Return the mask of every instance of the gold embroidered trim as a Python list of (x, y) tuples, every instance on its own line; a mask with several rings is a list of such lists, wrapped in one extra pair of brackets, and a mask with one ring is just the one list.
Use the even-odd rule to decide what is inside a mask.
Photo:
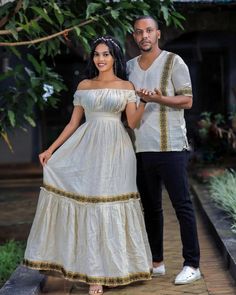
[(176, 95), (187, 95), (192, 96), (192, 89), (189, 87), (185, 87), (185, 88), (177, 90), (176, 93)]
[(82, 282), (89, 284), (99, 284), (109, 286), (125, 285), (136, 281), (145, 280), (150, 280), (151, 278), (151, 269), (150, 272), (143, 272), (133, 273), (128, 275), (124, 277), (96, 277), (88, 276), (85, 274), (83, 274), (75, 272), (67, 271), (62, 265), (54, 263), (30, 261), (31, 260), (24, 259), (23, 261), (23, 265), (27, 266), (27, 267), (39, 270), (56, 272), (63, 275), (64, 278), (70, 280), (74, 280)]
[(87, 203), (102, 203), (122, 201), (126, 201), (132, 199), (139, 199), (139, 193), (137, 192), (120, 195), (114, 196), (110, 196), (103, 197), (97, 196), (89, 197), (85, 195), (77, 195), (77, 194), (61, 190), (50, 185), (44, 183), (43, 186), (46, 190), (54, 193), (61, 196), (67, 197), (80, 202)]
[[(168, 126), (167, 115), (166, 106), (162, 105), (160, 107), (160, 150), (163, 151), (167, 151), (168, 149)], [(170, 75), (173, 61), (175, 54), (171, 52), (168, 56), (164, 66), (161, 78), (160, 85), (161, 91), (164, 96), (168, 95), (167, 94), (167, 88)]]

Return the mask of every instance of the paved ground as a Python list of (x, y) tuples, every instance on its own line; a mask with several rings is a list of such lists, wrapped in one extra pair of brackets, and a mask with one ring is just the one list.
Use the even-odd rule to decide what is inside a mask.
[[(173, 285), (173, 281), (176, 275), (182, 267), (181, 246), (178, 225), (175, 215), (168, 199), (167, 193), (164, 197), (165, 225), (165, 257), (167, 271), (167, 275), (159, 278), (154, 278), (150, 281), (112, 289), (105, 289), (105, 292), (110, 295), (139, 295), (143, 294), (148, 295), (154, 294), (163, 295), (188, 295), (192, 294), (207, 295), (236, 295), (236, 288), (235, 284), (227, 270), (222, 258), (209, 232), (200, 212), (196, 209), (198, 223), (198, 227), (201, 250), (201, 270), (203, 275), (202, 279), (190, 285), (178, 286)], [(6, 181), (0, 178), (0, 241), (3, 234), (8, 232), (8, 238), (15, 234), (19, 238), (24, 239), (28, 234), (29, 227), (32, 220), (37, 202), (38, 190), (38, 186), (42, 180), (35, 178), (34, 181), (25, 179), (21, 181), (10, 180), (6, 178)], [(46, 286), (47, 290), (47, 294), (55, 295), (72, 294), (77, 295), (87, 294), (87, 286), (83, 284), (79, 284), (75, 286), (69, 291), (71, 285), (65, 284), (63, 280), (50, 278), (49, 282)]]

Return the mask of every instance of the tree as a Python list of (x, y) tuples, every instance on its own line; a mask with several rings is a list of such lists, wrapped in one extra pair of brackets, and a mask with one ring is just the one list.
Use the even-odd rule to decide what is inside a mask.
[(54, 70), (46, 65), (45, 59), (52, 59), (66, 49), (74, 50), (79, 54), (89, 51), (89, 40), (98, 35), (107, 33), (116, 36), (119, 40), (124, 40), (124, 36), (132, 30), (132, 21), (137, 15), (150, 14), (162, 20), (168, 25), (172, 24), (178, 27), (182, 27), (181, 22), (184, 18), (174, 9), (173, 0), (127, 0), (99, 0), (95, 2), (87, 0), (69, 0), (65, 1), (57, 0), (6, 0), (0, 2), (0, 45), (4, 50), (5, 54), (17, 57), (18, 61), (14, 68), (5, 68), (4, 73), (0, 75), (0, 86), (10, 82), (10, 86), (0, 92), (0, 135), (11, 148), (7, 132), (16, 127), (24, 128), (26, 122), (35, 127), (35, 107), (43, 110), (46, 106), (55, 108), (61, 91), (67, 89), (62, 79)]

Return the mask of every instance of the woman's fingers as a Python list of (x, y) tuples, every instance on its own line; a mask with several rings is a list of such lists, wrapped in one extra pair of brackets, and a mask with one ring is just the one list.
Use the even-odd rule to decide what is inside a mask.
[(51, 153), (50, 153), (46, 151), (44, 152), (39, 155), (39, 159), (42, 166), (44, 166), (47, 162), (51, 156)]

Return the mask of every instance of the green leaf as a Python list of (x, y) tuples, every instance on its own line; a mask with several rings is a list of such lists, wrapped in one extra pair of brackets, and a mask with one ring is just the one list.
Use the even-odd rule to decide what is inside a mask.
[(9, 112), (7, 112), (10, 123), (12, 127), (15, 127), (15, 123), (16, 123), (15, 119), (15, 115), (13, 111), (9, 110), (7, 111)]
[(98, 9), (102, 7), (102, 4), (100, 3), (91, 3), (87, 6), (86, 13), (86, 18), (87, 20), (90, 16), (90, 15), (95, 13)]
[[(10, 140), (9, 140), (7, 132), (4, 130), (4, 128), (0, 130), (0, 135), (6, 143), (10, 151), (13, 152), (13, 150)], [(11, 273), (10, 271), (8, 275), (7, 273), (6, 279), (8, 278)], [(2, 257), (0, 255), (0, 261), (3, 261)], [(3, 264), (1, 265), (5, 265), (7, 264)], [(1, 276), (3, 277), (2, 273)], [(14, 270), (13, 268), (12, 270)]]
[(41, 64), (41, 68), (42, 76), (44, 77), (47, 73), (47, 67), (45, 61), (42, 61)]
[(19, 10), (18, 15), (19, 13), (20, 23), (23, 23), (24, 18), (24, 14), (20, 11)]
[(27, 54), (27, 59), (31, 62), (35, 69), (40, 75), (41, 72), (41, 66), (38, 62), (31, 54)]
[(168, 23), (169, 22), (168, 18), (169, 20), (169, 14), (168, 7), (164, 6), (162, 6), (161, 9), (161, 11), (166, 22)]
[(60, 9), (56, 3), (54, 3), (53, 6), (55, 15), (60, 25), (62, 25), (64, 21), (64, 17)]
[(26, 10), (28, 8), (29, 4), (29, 0), (23, 0), (23, 9)]
[(122, 9), (132, 9), (134, 7), (132, 3), (125, 1), (126, 2), (122, 3)]
[(39, 56), (40, 60), (42, 60), (44, 56), (45, 56), (47, 52), (46, 43), (43, 42), (39, 44), (37, 48), (39, 49), (40, 53), (40, 58)]
[(85, 50), (85, 51), (89, 52), (90, 51), (90, 47), (87, 39), (82, 36), (80, 36), (80, 39)]
[(86, 25), (86, 27), (85, 27), (90, 36), (96, 36), (97, 34), (97, 33), (91, 25)]
[(28, 89), (27, 92), (33, 99), (35, 103), (38, 101), (38, 97), (34, 91), (32, 90), (34, 89)]
[(30, 34), (29, 25), (28, 24), (24, 24), (21, 22), (16, 22), (16, 23), (18, 26), (19, 27), (25, 31), (29, 34)]
[(111, 14), (113, 18), (113, 19), (117, 19), (118, 18), (120, 13), (118, 13), (120, 12), (116, 10), (112, 10), (111, 13)]
[(76, 27), (74, 28), (77, 35), (78, 36), (80, 36), (81, 30), (79, 27)]
[(181, 14), (175, 11), (174, 10), (171, 14), (177, 18), (180, 19), (185, 20), (186, 18)]
[(31, 9), (33, 10), (38, 14), (49, 23), (52, 24), (53, 24), (52, 20), (50, 19), (47, 13), (47, 11), (48, 10), (44, 9), (34, 6), (32, 6)]
[(39, 33), (43, 30), (41, 28), (35, 20), (32, 20), (30, 24), (30, 25), (35, 33)]
[(183, 31), (184, 29), (184, 28), (179, 20), (173, 17), (173, 21), (175, 25), (175, 27), (178, 27), (182, 29)]
[(6, 29), (10, 30), (12, 35), (13, 35), (14, 39), (17, 40), (18, 40), (18, 33), (16, 29), (16, 24), (14, 22), (10, 21), (8, 24), (7, 26), (6, 24)]
[(61, 84), (56, 82), (57, 81), (50, 81), (50, 83), (53, 87), (56, 92), (60, 92), (62, 89)]
[(24, 117), (29, 124), (33, 127), (37, 126), (36, 125), (36, 124), (32, 117), (29, 116), (25, 114)]
[(74, 18), (75, 16), (72, 12), (68, 10), (64, 10), (63, 13), (64, 16), (67, 16), (71, 18)]
[(56, 42), (58, 41), (54, 40), (51, 40), (51, 41), (47, 43), (48, 48), (47, 52), (48, 56), (53, 56), (59, 52), (59, 49)]
[(36, 87), (38, 87), (39, 86), (41, 81), (40, 82), (40, 78), (32, 77), (30, 79), (31, 84), (33, 88)]

